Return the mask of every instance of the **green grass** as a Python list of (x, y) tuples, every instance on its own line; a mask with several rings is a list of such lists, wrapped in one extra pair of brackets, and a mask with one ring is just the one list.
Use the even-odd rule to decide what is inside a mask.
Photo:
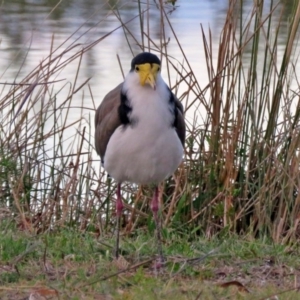
[(173, 239), (164, 240), (164, 249), (167, 259), (167, 266), (157, 271), (154, 267), (154, 258), (156, 251), (154, 236), (141, 232), (135, 236), (122, 237), (121, 244), (122, 251), (129, 253), (124, 257), (124, 265), (117, 264), (112, 258), (110, 246), (115, 241), (108, 237), (98, 238), (91, 234), (72, 230), (63, 230), (37, 236), (33, 236), (10, 225), (0, 237), (1, 250), (0, 255), (1, 264), (0, 275), (0, 299), (19, 299), (37, 291), (43, 295), (49, 294), (54, 299), (108, 299), (169, 299), (174, 296), (178, 299), (196, 299), (200, 295), (200, 299), (264, 299), (278, 293), (284, 293), (284, 299), (297, 299), (298, 293), (294, 288), (299, 273), (300, 259), (298, 248), (275, 244), (269, 240), (254, 239), (233, 235), (221, 238), (216, 236), (210, 240), (202, 238), (195, 239), (191, 242), (188, 236), (178, 236), (173, 232)]

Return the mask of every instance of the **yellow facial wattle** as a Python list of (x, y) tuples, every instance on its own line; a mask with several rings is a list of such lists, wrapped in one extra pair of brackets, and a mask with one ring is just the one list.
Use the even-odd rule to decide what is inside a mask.
[(140, 83), (143, 87), (145, 84), (149, 84), (154, 90), (156, 87), (156, 83), (157, 75), (160, 69), (160, 65), (153, 63), (154, 64), (146, 63), (144, 64), (140, 64), (135, 66), (135, 70), (139, 75), (140, 79)]

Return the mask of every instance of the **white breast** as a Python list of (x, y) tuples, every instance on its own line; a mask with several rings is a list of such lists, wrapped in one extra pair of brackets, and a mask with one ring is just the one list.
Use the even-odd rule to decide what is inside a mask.
[[(174, 121), (174, 116), (171, 109), (169, 101), (169, 92), (164, 82), (159, 75), (157, 82), (156, 91), (149, 86), (142, 87), (136, 80), (135, 74), (129, 73), (125, 81), (123, 88), (127, 93), (127, 98), (129, 99), (132, 110), (130, 118), (134, 120), (133, 125), (122, 126), (118, 127), (111, 137), (107, 147), (104, 162), (104, 167), (111, 176), (119, 182), (127, 181), (142, 184), (157, 183), (169, 176), (175, 171), (182, 160), (183, 154), (183, 148), (175, 129), (172, 125)], [(135, 87), (127, 91), (128, 86)]]

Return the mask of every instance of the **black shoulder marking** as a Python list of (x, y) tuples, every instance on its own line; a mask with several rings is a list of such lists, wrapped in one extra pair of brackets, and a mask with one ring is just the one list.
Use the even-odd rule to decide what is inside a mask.
[(174, 117), (172, 125), (172, 127), (176, 127), (177, 123), (178, 115), (178, 110), (176, 108), (175, 101), (175, 97), (173, 93), (172, 93), (170, 89), (169, 90), (170, 95), (169, 100), (170, 110)]
[(123, 91), (121, 91), (120, 100), (120, 105), (118, 109), (119, 117), (123, 125), (127, 125), (131, 123), (129, 116), (132, 110), (132, 107), (131, 107), (126, 95)]

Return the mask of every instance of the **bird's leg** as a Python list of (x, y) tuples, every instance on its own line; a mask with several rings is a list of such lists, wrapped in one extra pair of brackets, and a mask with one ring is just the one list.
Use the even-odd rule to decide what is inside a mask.
[(151, 205), (151, 209), (153, 213), (154, 218), (156, 227), (157, 241), (158, 252), (160, 259), (160, 263), (163, 263), (164, 261), (163, 253), (162, 249), (161, 230), (159, 212), (159, 191), (157, 186), (156, 186), (152, 200)]
[(122, 212), (122, 211), (124, 207), (121, 196), (121, 183), (118, 183), (117, 188), (117, 194), (116, 207), (117, 225), (117, 234), (116, 243), (115, 256), (117, 260), (119, 256), (119, 243), (120, 227)]

